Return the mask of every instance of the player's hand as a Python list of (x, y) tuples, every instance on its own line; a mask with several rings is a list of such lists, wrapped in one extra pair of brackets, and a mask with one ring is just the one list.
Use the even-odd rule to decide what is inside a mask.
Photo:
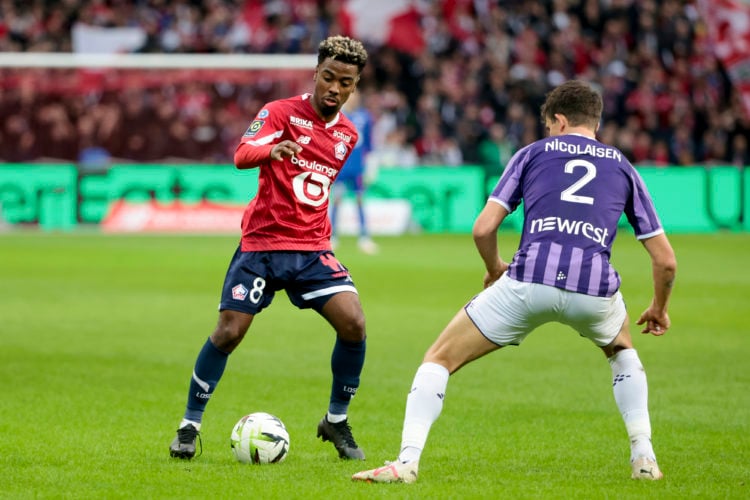
[(636, 323), (638, 325), (645, 325), (641, 333), (650, 334), (657, 336), (661, 336), (670, 328), (671, 324), (670, 319), (666, 311), (658, 311), (651, 304), (641, 315)]
[(501, 260), (498, 260), (497, 265), (492, 268), (487, 270), (484, 277), (484, 288), (488, 288), (490, 286), (502, 276), (506, 271), (508, 267), (508, 264)]
[(288, 140), (284, 140), (273, 147), (270, 154), (271, 159), (278, 161), (285, 157), (290, 157), (295, 155), (302, 151), (302, 147), (294, 141)]

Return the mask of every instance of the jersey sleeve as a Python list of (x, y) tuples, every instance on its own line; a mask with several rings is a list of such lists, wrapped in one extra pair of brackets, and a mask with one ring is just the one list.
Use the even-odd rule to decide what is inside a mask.
[(657, 213), (652, 199), (642, 178), (635, 168), (629, 165), (629, 172), (631, 184), (631, 195), (624, 208), (624, 212), (629, 223), (633, 229), (637, 239), (642, 240), (655, 236), (664, 232), (663, 228)]
[(512, 156), (507, 165), (497, 184), (490, 195), (489, 200), (496, 202), (503, 206), (510, 214), (520, 205), (522, 198), (522, 177), (524, 169), (530, 158), (531, 146), (529, 145), (521, 149)]
[(283, 106), (278, 102), (272, 102), (263, 107), (257, 114), (244, 134), (235, 152), (234, 161), (237, 168), (251, 168), (268, 161), (273, 148), (283, 137), (285, 124)]

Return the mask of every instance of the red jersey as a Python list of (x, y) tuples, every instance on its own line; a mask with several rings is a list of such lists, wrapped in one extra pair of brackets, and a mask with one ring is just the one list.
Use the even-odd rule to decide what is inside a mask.
[[(310, 93), (299, 96), (270, 102), (262, 108), (250, 125), (235, 153), (235, 165), (239, 168), (260, 167), (258, 193), (250, 202), (243, 215), (241, 247), (242, 251), (261, 251), (284, 250), (307, 251), (330, 250), (331, 223), (327, 214), (331, 187), (358, 140), (358, 133), (351, 121), (341, 111), (328, 123), (317, 115), (310, 101)], [(292, 140), (304, 148), (297, 155), (277, 161), (268, 158), (272, 147), (284, 140)]]

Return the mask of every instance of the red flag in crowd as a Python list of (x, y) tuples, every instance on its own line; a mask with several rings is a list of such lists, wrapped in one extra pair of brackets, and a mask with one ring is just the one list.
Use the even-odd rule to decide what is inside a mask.
[(712, 43), (714, 54), (722, 63), (730, 79), (741, 97), (746, 112), (750, 117), (750, 2), (746, 0), (698, 0), (698, 9), (704, 20)]
[(371, 42), (379, 44), (386, 44), (398, 50), (417, 56), (423, 51), (425, 46), (420, 25), (420, 14), (412, 0), (380, 0), (375, 8), (371, 0), (350, 0), (345, 4), (344, 12), (351, 21), (353, 36)]

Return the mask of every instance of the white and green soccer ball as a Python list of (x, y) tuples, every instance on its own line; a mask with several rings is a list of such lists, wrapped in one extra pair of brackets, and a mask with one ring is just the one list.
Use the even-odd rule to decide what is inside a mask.
[(232, 430), (230, 441), (232, 451), (239, 462), (253, 464), (266, 464), (282, 462), (288, 454), (290, 441), (289, 435), (282, 421), (275, 416), (264, 412), (256, 412), (244, 416), (237, 422)]

